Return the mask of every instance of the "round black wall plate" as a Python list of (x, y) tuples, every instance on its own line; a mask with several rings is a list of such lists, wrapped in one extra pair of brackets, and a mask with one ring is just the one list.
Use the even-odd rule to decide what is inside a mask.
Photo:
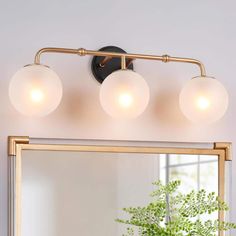
[[(104, 59), (104, 57), (100, 56), (94, 56), (92, 60), (91, 66), (92, 72), (96, 80), (100, 83), (102, 83), (108, 75), (109, 75), (113, 72), (121, 69), (121, 59), (119, 58), (113, 58), (104, 65), (104, 67), (101, 67), (100, 64)], [(98, 51), (116, 52), (121, 53), (126, 53), (124, 50), (118, 47), (114, 46), (107, 46), (102, 48)], [(129, 69), (133, 70), (133, 63), (130, 63), (130, 64), (127, 69)], [(127, 61), (129, 60), (127, 59), (126, 59)]]

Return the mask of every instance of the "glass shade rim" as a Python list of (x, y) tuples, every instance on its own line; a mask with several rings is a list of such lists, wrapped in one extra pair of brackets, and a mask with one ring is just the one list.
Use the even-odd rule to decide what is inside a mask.
[(192, 77), (192, 81), (194, 79), (213, 79), (218, 81), (215, 77), (211, 76), (204, 76), (198, 75), (200, 76), (196, 76)]
[(45, 64), (41, 64), (31, 63), (32, 64), (27, 64), (22, 67), (23, 68), (31, 67), (36, 66), (40, 66), (52, 69), (50, 68), (51, 67)]

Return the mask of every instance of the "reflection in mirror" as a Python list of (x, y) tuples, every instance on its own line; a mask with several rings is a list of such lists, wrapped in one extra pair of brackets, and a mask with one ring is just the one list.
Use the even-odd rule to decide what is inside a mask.
[(210, 192), (214, 192), (218, 194), (218, 156), (214, 155), (190, 155), (168, 154), (160, 154), (160, 178), (164, 183), (168, 183), (168, 182), (176, 179), (181, 180), (181, 184), (180, 189), (182, 192), (186, 193), (194, 189), (195, 190), (205, 189)]
[(67, 235), (100, 236), (120, 236), (125, 232), (126, 226), (115, 222), (115, 218), (122, 218), (126, 217), (122, 210), (123, 207), (136, 206), (142, 206), (148, 203), (150, 199), (149, 193), (153, 191), (153, 182), (159, 179), (165, 183), (171, 180), (178, 179), (182, 181), (181, 191), (186, 193), (193, 189), (197, 190), (201, 188), (216, 192), (218, 191), (218, 156), (194, 155), (160, 154), (122, 153), (82, 152), (44, 151), (38, 151), (22, 150), (22, 235), (27, 236), (63, 236)]

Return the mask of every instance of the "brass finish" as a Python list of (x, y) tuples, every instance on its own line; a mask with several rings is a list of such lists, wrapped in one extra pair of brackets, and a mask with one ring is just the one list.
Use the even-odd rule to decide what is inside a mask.
[(161, 60), (165, 63), (169, 62), (170, 58), (170, 56), (168, 55), (164, 55), (162, 56), (163, 60)]
[(155, 60), (165, 62), (176, 62), (189, 63), (197, 65), (199, 67), (201, 74), (201, 76), (205, 77), (206, 75), (205, 67), (204, 67), (203, 63), (198, 60), (190, 58), (175, 57), (167, 56), (169, 55), (158, 56), (154, 55), (136, 54), (112, 52), (101, 51), (87, 50), (82, 48), (78, 49), (62, 48), (46, 47), (48, 48), (43, 48), (41, 49), (36, 53), (34, 63), (36, 64), (40, 64), (40, 58), (43, 53), (63, 53), (76, 54), (81, 56), (90, 55), (94, 56), (111, 57), (115, 57), (122, 58), (124, 55), (126, 58), (133, 59), (138, 59)]
[(126, 58), (127, 57), (123, 56), (121, 58), (121, 69), (124, 70), (126, 69)]
[(189, 148), (173, 148), (157, 147), (123, 146), (100, 146), (92, 145), (94, 146), (86, 145), (64, 145), (44, 144), (21, 144), (20, 147), (23, 150), (32, 150), (55, 151), (70, 151), (74, 152), (78, 151), (83, 152), (98, 152), (121, 153), (143, 153), (148, 154), (146, 153), (155, 154), (155, 153), (162, 154), (179, 154), (206, 155), (224, 155), (224, 150), (216, 149), (211, 149)]
[(214, 148), (217, 149), (221, 149), (225, 151), (225, 161), (232, 161), (232, 143), (228, 142), (216, 142), (218, 143), (214, 143)]
[(99, 65), (101, 67), (105, 67), (106, 63), (107, 63), (112, 60), (112, 57), (110, 56), (106, 56), (108, 57), (105, 57)]
[[(226, 153), (224, 150), (223, 153), (218, 155), (218, 195), (221, 200), (225, 200), (225, 167)], [(219, 211), (218, 214), (218, 218), (220, 221), (224, 221), (225, 217), (225, 215), (224, 211)], [(219, 232), (219, 236), (223, 236), (224, 234), (224, 232), (220, 231)], [(216, 148), (215, 150), (217, 150)]]
[[(223, 153), (219, 154), (218, 163), (218, 183), (219, 195), (220, 199), (224, 200), (225, 196), (224, 191), (225, 193), (225, 162), (228, 161), (232, 161), (232, 144), (228, 142), (217, 142), (215, 143), (214, 144), (214, 149), (223, 151)], [(225, 215), (224, 211), (219, 211), (218, 215), (220, 220), (224, 220)], [(224, 235), (224, 232), (219, 232), (219, 235), (222, 236)]]
[[(29, 137), (24, 136), (22, 137), (13, 136), (9, 138), (9, 152), (8, 152), (10, 156), (15, 156), (16, 165), (15, 170), (15, 192), (16, 190), (15, 199), (15, 232), (14, 236), (21, 236), (21, 193), (22, 169), (21, 165), (22, 159), (22, 151), (25, 150), (57, 151), (86, 152), (99, 152), (122, 153), (130, 153), (171, 154), (175, 153), (178, 154), (207, 155), (218, 155), (218, 193), (220, 198), (224, 201), (225, 195), (225, 161), (232, 160), (231, 155), (231, 143), (214, 143), (214, 147), (212, 149), (208, 148), (177, 148), (153, 147), (131, 146), (91, 146), (85, 145), (45, 144), (29, 144)], [(219, 211), (219, 220), (223, 221), (225, 216), (223, 211)], [(223, 236), (225, 232), (219, 232), (219, 236)]]
[(41, 64), (40, 62), (40, 58), (41, 54), (46, 53), (57, 53), (72, 54), (76, 54), (82, 56), (86, 55), (85, 50), (86, 52), (86, 50), (82, 48), (78, 49), (63, 48), (59, 48), (50, 47), (46, 48), (43, 48), (38, 51), (35, 56), (34, 64)]
[(16, 154), (16, 145), (19, 144), (29, 144), (29, 137), (27, 136), (9, 136), (8, 139), (8, 156), (15, 156)]

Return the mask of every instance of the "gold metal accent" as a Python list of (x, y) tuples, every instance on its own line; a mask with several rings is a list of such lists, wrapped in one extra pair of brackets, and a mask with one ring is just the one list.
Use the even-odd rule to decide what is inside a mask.
[[(112, 60), (112, 58), (114, 57), (109, 56), (105, 57), (99, 65), (101, 67), (105, 67), (105, 66), (108, 62)], [(135, 59), (130, 59), (130, 57), (127, 61), (126, 59), (126, 68), (128, 68), (133, 61)]]
[(121, 58), (121, 69), (124, 70), (126, 69), (126, 58), (127, 57), (123, 56)]
[(110, 56), (108, 56), (104, 58), (99, 65), (101, 67), (105, 67), (106, 63), (107, 63), (112, 60), (112, 57)]
[(16, 235), (14, 236), (21, 236), (21, 231), (22, 233), (21, 226), (21, 219), (20, 221), (22, 214), (22, 192), (22, 158), (21, 145), (25, 145), (23, 144), (20, 144), (16, 145), (16, 157), (15, 161), (16, 165), (15, 176), (15, 193), (16, 191), (15, 200), (15, 216), (17, 220), (16, 219), (15, 225), (16, 229)]
[[(218, 164), (218, 194), (220, 199), (223, 200), (225, 199), (225, 162), (228, 161), (232, 161), (232, 144), (229, 142), (215, 142), (214, 145), (214, 150), (218, 150), (223, 151), (220, 155), (219, 153)], [(225, 217), (225, 215), (224, 211), (219, 211), (218, 216), (219, 220), (223, 221)], [(223, 236), (224, 234), (224, 232), (219, 232), (219, 236)]]
[(94, 146), (88, 145), (71, 145), (49, 144), (21, 144), (20, 147), (23, 150), (32, 150), (55, 151), (70, 151), (74, 152), (78, 151), (83, 152), (98, 152), (121, 153), (143, 153), (156, 154), (154, 153), (161, 154), (180, 154), (205, 155), (224, 155), (224, 150), (215, 149), (193, 148), (176, 148), (154, 147), (132, 146), (104, 146), (92, 145)]
[[(22, 159), (22, 151), (25, 150), (57, 151), (86, 152), (99, 152), (122, 153), (145, 153), (156, 154), (154, 153), (163, 154), (179, 154), (202, 155), (218, 155), (218, 195), (223, 201), (225, 197), (225, 161), (232, 160), (231, 153), (231, 144), (226, 142), (214, 143), (214, 148), (187, 148), (153, 147), (131, 146), (92, 146), (84, 145), (46, 144), (29, 144), (29, 137), (25, 136), (18, 137), (16, 136), (10, 136), (8, 141), (9, 145), (8, 154), (11, 156), (15, 156), (16, 165), (15, 180), (15, 189), (16, 193), (15, 198), (15, 218), (16, 234), (13, 236), (21, 236), (21, 197), (22, 165), (21, 167)], [(223, 221), (225, 216), (223, 211), (219, 211), (219, 220)], [(219, 236), (223, 236), (225, 232), (219, 232)]]
[(168, 55), (163, 55), (162, 57), (163, 59), (161, 60), (165, 63), (169, 62), (170, 58), (170, 56)]
[[(225, 199), (225, 163), (226, 157), (225, 159), (226, 153), (224, 150), (223, 153), (219, 154), (218, 157), (218, 195), (220, 199), (224, 201)], [(218, 218), (220, 221), (224, 221), (225, 219), (225, 212), (223, 211), (219, 211), (218, 214)], [(224, 232), (223, 231), (219, 231), (219, 236), (223, 236), (224, 234)], [(214, 150), (218, 150), (222, 151), (223, 150), (217, 149)]]
[(206, 75), (206, 71), (204, 66), (203, 63), (198, 60), (190, 58), (176, 57), (172, 57), (167, 55), (161, 56), (152, 55), (138, 54), (123, 53), (113, 52), (100, 51), (88, 50), (82, 48), (78, 49), (62, 48), (46, 47), (48, 48), (43, 48), (41, 49), (36, 53), (34, 63), (36, 64), (40, 64), (40, 58), (43, 53), (63, 53), (76, 54), (82, 56), (89, 55), (96, 56), (111, 57), (115, 57), (122, 58), (124, 55), (126, 58), (133, 59), (138, 59), (155, 60), (165, 62), (178, 62), (195, 64), (196, 65), (200, 68), (201, 76), (205, 77)]
[(34, 64), (41, 64), (40, 61), (40, 56), (44, 53), (57, 53), (72, 54), (76, 54), (81, 56), (85, 56), (86, 54), (86, 50), (82, 48), (77, 49), (63, 48), (59, 48), (50, 47), (46, 48), (43, 48), (38, 51), (35, 56)]
[(232, 161), (232, 143), (228, 142), (216, 142), (218, 143), (214, 143), (214, 148), (216, 149), (220, 149), (225, 151), (225, 161)]
[(29, 144), (29, 137), (27, 136), (9, 136), (8, 139), (8, 156), (15, 156), (16, 154), (16, 145), (19, 144)]
[[(9, 175), (8, 179), (9, 183), (8, 192), (9, 200), (8, 198), (9, 216), (9, 224), (8, 222), (9, 236), (21, 235), (20, 234), (21, 230), (20, 229), (20, 224), (16, 222), (16, 234), (14, 233), (15, 231), (14, 220), (16, 215), (16, 219), (20, 219), (21, 215), (21, 205), (19, 205), (15, 206), (14, 201), (17, 202), (21, 202), (21, 183), (18, 181), (22, 180), (20, 175), (19, 177), (19, 170), (21, 170), (21, 153), (19, 153), (18, 149), (19, 145), (25, 144), (29, 144), (29, 137), (27, 136), (9, 136), (8, 139), (8, 147), (9, 165), (10, 169), (9, 170)], [(13, 165), (15, 159), (15, 161), (16, 165), (20, 168), (16, 173), (18, 172), (18, 174), (14, 179), (13, 169), (14, 163)], [(19, 193), (18, 195), (15, 195), (15, 191)]]
[(78, 55), (83, 56), (87, 55), (86, 54), (86, 49), (82, 48), (79, 48), (78, 51)]

